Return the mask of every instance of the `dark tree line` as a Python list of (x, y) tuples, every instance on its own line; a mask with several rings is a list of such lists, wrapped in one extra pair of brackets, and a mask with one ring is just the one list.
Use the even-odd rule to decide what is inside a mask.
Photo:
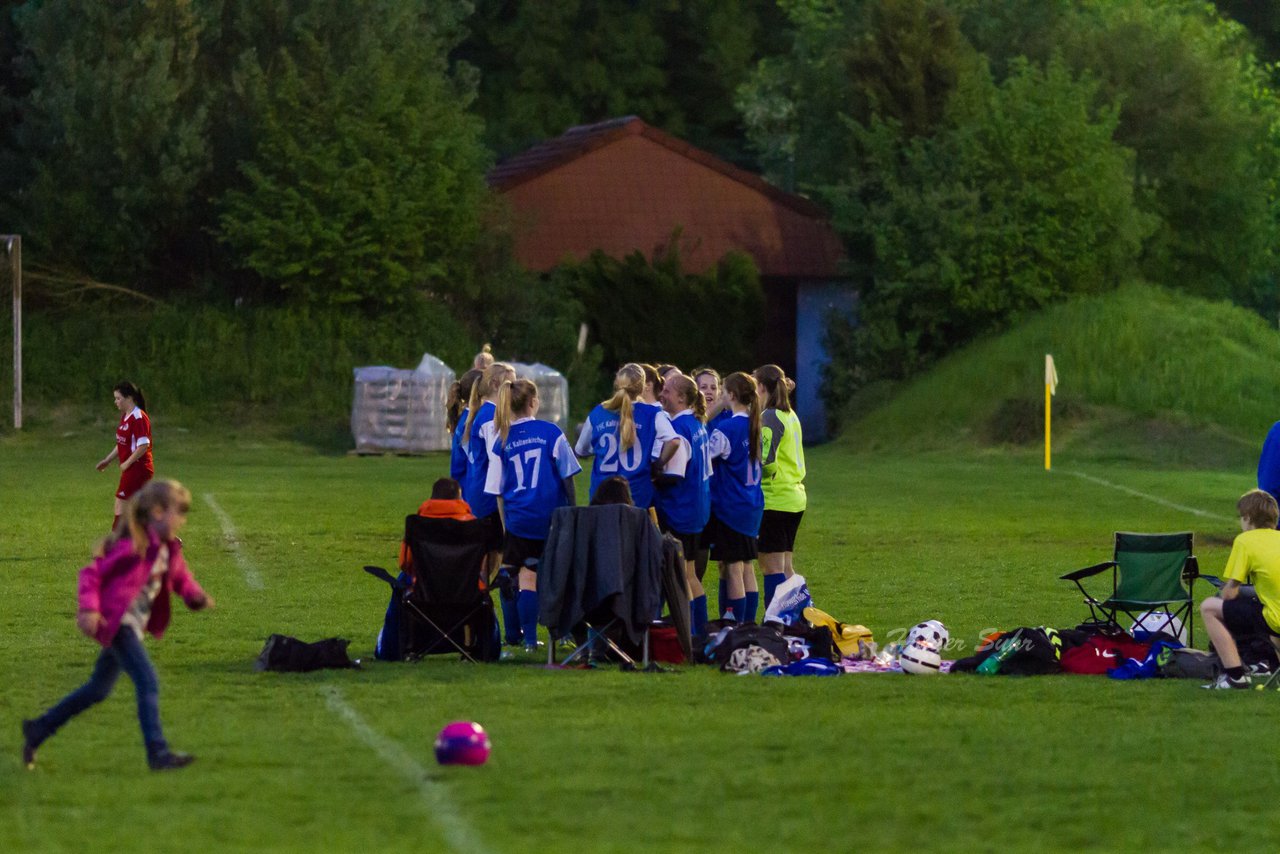
[[(1272, 3), (1180, 0), (464, 0), (0, 0), (0, 222), (23, 235), (49, 277), (110, 282), (164, 297), (383, 310), (426, 299), (470, 320), (475, 336), (509, 334), (534, 351), (549, 333), (526, 322), (532, 279), (510, 261), (500, 207), (483, 178), (493, 161), (580, 123), (633, 114), (826, 204), (849, 251), (851, 275), (862, 293), (858, 328), (835, 330), (845, 388), (908, 376), (955, 346), (1052, 301), (1140, 278), (1272, 312), (1276, 309), (1278, 112), (1271, 59), (1280, 54), (1280, 23)], [(593, 298), (587, 279), (605, 289), (618, 272), (599, 263), (572, 271), (574, 297), (549, 325), (571, 328)], [(625, 278), (641, 290), (654, 279), (627, 260)]]

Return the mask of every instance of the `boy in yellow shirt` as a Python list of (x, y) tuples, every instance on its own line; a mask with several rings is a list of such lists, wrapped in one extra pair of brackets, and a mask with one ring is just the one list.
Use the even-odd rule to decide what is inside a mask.
[[(1205, 599), (1199, 607), (1208, 633), (1225, 669), (1216, 681), (1203, 686), (1210, 689), (1240, 689), (1249, 687), (1235, 637), (1266, 636), (1280, 650), (1280, 532), (1276, 528), (1280, 513), (1276, 499), (1266, 492), (1256, 489), (1243, 494), (1237, 504), (1242, 532), (1235, 540), (1223, 574), (1225, 583), (1219, 595)], [(1240, 586), (1249, 582), (1255, 586), (1257, 598), (1239, 596)]]

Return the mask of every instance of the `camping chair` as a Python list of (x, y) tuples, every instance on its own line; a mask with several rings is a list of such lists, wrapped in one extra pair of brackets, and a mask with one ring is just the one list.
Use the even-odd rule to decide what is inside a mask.
[(383, 568), (366, 566), (365, 570), (400, 590), (404, 607), (400, 627), (401, 648), (407, 660), (426, 655), (456, 651), (469, 661), (496, 661), (500, 654), (497, 624), (486, 576), (486, 530), (479, 520), (437, 519), (415, 515), (406, 516), (404, 537), (412, 562), (412, 584), (407, 587), (399, 584)]
[[(1060, 576), (1061, 580), (1072, 581), (1081, 591), (1094, 623), (1122, 630), (1117, 618), (1122, 612), (1135, 622), (1146, 612), (1163, 607), (1166, 617), (1154, 630), (1177, 636), (1175, 618), (1187, 628), (1188, 646), (1194, 646), (1192, 585), (1199, 576), (1198, 562), (1192, 551), (1193, 533), (1151, 534), (1116, 532), (1113, 559)], [(1111, 589), (1106, 598), (1100, 600), (1087, 591), (1082, 581), (1111, 569)], [(1152, 632), (1150, 622), (1144, 619), (1143, 627)]]
[[(587, 639), (564, 660), (562, 666), (590, 653), (609, 649), (625, 669), (649, 668), (649, 630), (661, 604), (662, 543), (660, 534), (644, 510), (626, 505), (608, 505), (558, 508), (554, 513), (544, 555), (539, 568), (540, 622), (550, 629), (552, 637), (561, 637), (584, 625), (588, 630)], [(555, 644), (548, 644), (548, 666), (555, 666)], [(639, 649), (640, 664), (623, 646)]]

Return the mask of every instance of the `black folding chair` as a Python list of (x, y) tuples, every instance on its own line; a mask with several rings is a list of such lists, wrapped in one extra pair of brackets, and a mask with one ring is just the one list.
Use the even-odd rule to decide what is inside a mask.
[(381, 567), (365, 566), (364, 570), (401, 590), (403, 609), (400, 625), (401, 648), (407, 661), (427, 655), (456, 651), (469, 661), (497, 661), (500, 655), (497, 623), (486, 577), (486, 530), (479, 521), (429, 518), (416, 515), (406, 516), (404, 537), (412, 562), (412, 585), (404, 589)]
[[(1188, 646), (1194, 646), (1192, 585), (1199, 576), (1198, 562), (1193, 553), (1193, 535), (1189, 532), (1166, 534), (1148, 534), (1116, 532), (1113, 559), (1062, 575), (1060, 579), (1074, 582), (1081, 593), (1095, 623), (1122, 630), (1117, 618), (1122, 612), (1135, 622), (1146, 612), (1163, 607), (1167, 616), (1154, 628), (1144, 621), (1144, 628), (1150, 631), (1164, 631), (1175, 636), (1174, 621), (1179, 619), (1187, 630)], [(1110, 570), (1110, 591), (1101, 599), (1087, 591), (1082, 581)]]

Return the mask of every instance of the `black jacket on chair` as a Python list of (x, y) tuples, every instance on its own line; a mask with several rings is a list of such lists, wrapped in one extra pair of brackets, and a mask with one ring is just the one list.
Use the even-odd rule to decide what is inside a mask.
[(614, 617), (620, 618), (631, 641), (640, 643), (645, 627), (656, 617), (662, 601), (662, 537), (646, 511), (635, 507), (617, 504), (556, 509), (538, 573), (539, 622), (549, 628), (553, 637), (563, 637), (582, 621), (600, 625)]

